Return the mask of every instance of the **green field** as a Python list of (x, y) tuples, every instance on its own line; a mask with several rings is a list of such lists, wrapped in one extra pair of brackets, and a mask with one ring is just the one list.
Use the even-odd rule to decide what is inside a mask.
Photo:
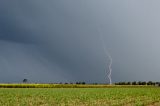
[(139, 88), (133, 87), (135, 88), (129, 87), (131, 88), (124, 87), (126, 88), (121, 87), (117, 88), (116, 87), (112, 88), (0, 88), (0, 106), (160, 106), (160, 88), (158, 87), (144, 87)]

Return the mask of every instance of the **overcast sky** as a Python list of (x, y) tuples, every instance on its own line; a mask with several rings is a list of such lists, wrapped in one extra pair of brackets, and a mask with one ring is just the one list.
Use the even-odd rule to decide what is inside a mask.
[(131, 0), (133, 1), (125, 0), (22, 0), (1, 0), (0, 3), (0, 82), (21, 82), (25, 77), (31, 82), (74, 82), (79, 81), (104, 83), (108, 82), (106, 77), (105, 70), (107, 67), (109, 60), (103, 49), (105, 47), (113, 58), (112, 71), (112, 78), (113, 82), (124, 81), (147, 81), (151, 80), (156, 81), (160, 81), (160, 11), (160, 0)]

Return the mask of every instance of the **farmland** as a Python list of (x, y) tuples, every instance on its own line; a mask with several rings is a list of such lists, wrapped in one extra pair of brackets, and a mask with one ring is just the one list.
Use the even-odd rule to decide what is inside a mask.
[(133, 87), (125, 86), (113, 86), (115, 87), (108, 86), (110, 87), (102, 88), (104, 87), (96, 88), (46, 88), (0, 88), (0, 106), (89, 106), (138, 106), (160, 106), (160, 88), (158, 87), (144, 86), (131, 86)]

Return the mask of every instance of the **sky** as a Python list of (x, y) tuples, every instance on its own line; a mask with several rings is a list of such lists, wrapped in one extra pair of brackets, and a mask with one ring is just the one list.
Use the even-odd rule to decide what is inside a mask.
[(115, 0), (44, 0), (28, 0), (24, 1), (20, 0), (1, 0), (0, 3), (0, 73), (0, 82), (3, 83), (10, 82), (14, 83), (23, 81), (23, 79), (27, 79), (31, 82), (50, 83), (69, 82), (84, 81), (88, 83), (109, 83), (106, 74), (106, 70), (108, 71), (109, 58), (105, 55), (104, 48), (109, 52), (113, 60), (111, 77), (113, 82), (126, 81), (160, 81), (160, 67), (160, 16), (159, 9), (160, 1), (158, 0), (150, 1), (152, 0), (136, 0), (132, 1), (124, 0), (119, 1)]

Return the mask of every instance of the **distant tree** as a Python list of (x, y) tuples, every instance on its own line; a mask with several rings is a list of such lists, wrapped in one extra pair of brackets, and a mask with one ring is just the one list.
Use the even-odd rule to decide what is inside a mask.
[(121, 85), (121, 82), (116, 83), (119, 85)]
[(122, 85), (122, 82), (117, 83), (120, 85)]
[(83, 84), (84, 86), (85, 82), (76, 82), (76, 84)]
[(132, 85), (136, 85), (137, 84), (135, 80), (133, 83), (132, 81)]
[(126, 85), (126, 82), (122, 82), (122, 85)]
[(81, 84), (78, 82), (76, 82), (76, 84)]
[(28, 79), (23, 79), (23, 83), (27, 83), (28, 81)]
[(83, 85), (85, 85), (85, 82), (82, 82)]
[(152, 81), (148, 81), (147, 84), (148, 85), (152, 85), (154, 83)]
[(127, 85), (131, 85), (131, 82), (127, 82)]
[(155, 82), (151, 82), (153, 83), (151, 84), (155, 86), (157, 84)]
[(143, 83), (142, 81), (142, 85), (146, 85), (146, 84), (145, 80)]
[(113, 83), (116, 85), (118, 85), (118, 83)]
[(140, 81), (139, 80), (138, 85), (142, 85), (142, 82)]
[(126, 85), (126, 83), (124, 82), (119, 82), (119, 85)]

